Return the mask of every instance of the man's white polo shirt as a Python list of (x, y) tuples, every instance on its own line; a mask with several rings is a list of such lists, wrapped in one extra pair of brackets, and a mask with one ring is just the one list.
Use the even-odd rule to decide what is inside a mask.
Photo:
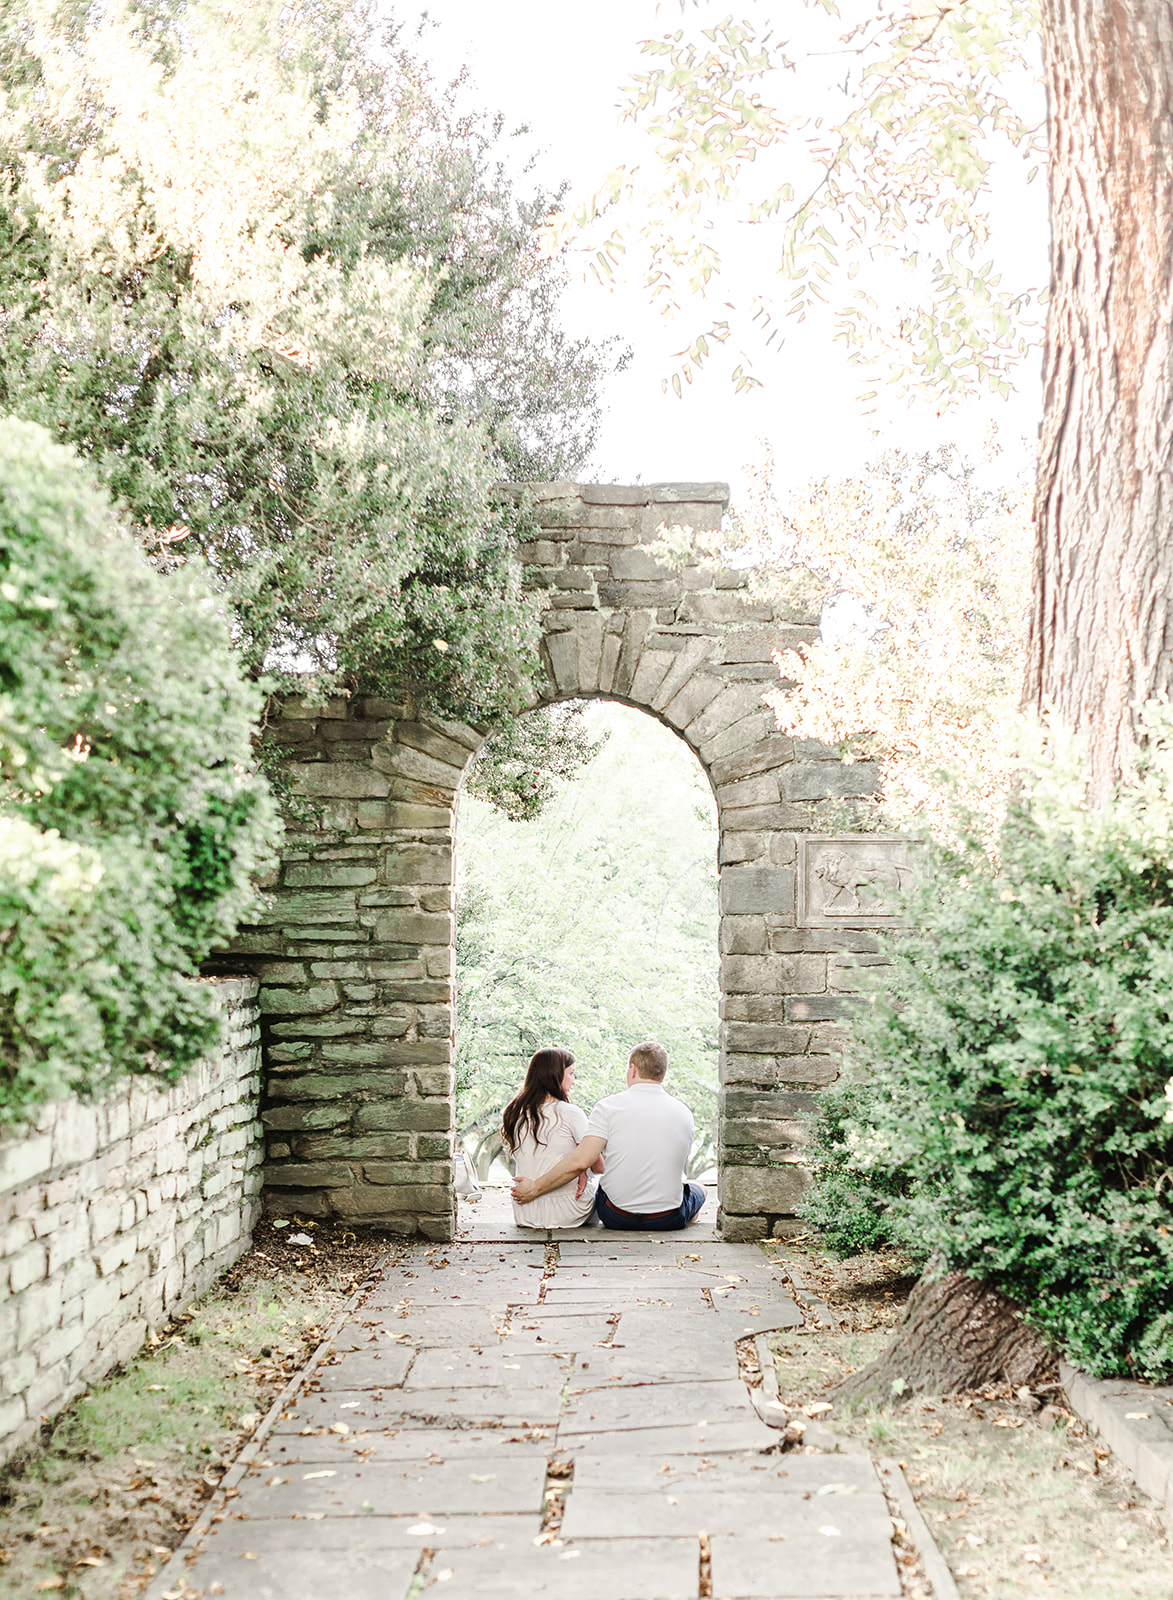
[(608, 1199), (624, 1210), (644, 1214), (671, 1210), (681, 1204), (686, 1163), (690, 1154), (695, 1128), (691, 1112), (678, 1100), (668, 1094), (661, 1083), (638, 1080), (624, 1091), (601, 1099), (590, 1114), (586, 1134), (606, 1140), (605, 1171), (600, 1183)]

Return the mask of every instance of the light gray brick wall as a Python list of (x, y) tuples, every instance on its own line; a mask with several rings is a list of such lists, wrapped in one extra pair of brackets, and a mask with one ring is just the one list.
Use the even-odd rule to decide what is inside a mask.
[(0, 1461), (5, 1459), (73, 1398), (139, 1349), (148, 1333), (201, 1293), (247, 1248), (259, 1209), (262, 1145), (259, 1119), (260, 1033), (255, 978), (209, 979), (227, 1016), (225, 1043), (218, 1055), (192, 1069), (176, 1087), (160, 1090), (135, 1081), (97, 1104), (71, 1099), (46, 1105), (28, 1130), (0, 1137)]
[[(696, 557), (680, 566), (663, 562), (656, 547), (665, 527), (717, 530), (728, 498), (725, 484), (589, 485), (518, 485), (532, 499), (538, 537), (520, 548), (526, 583), (542, 602), (540, 703), (597, 695), (641, 708), (672, 729), (691, 747), (714, 787), (720, 831), (721, 1101), (718, 1136), (722, 1226), (728, 1239), (753, 1239), (785, 1231), (810, 1177), (803, 1166), (802, 1122), (819, 1090), (833, 1081), (856, 983), (849, 955), (875, 951), (871, 935), (837, 914), (826, 927), (799, 913), (799, 858), (853, 803), (874, 793), (879, 775), (870, 763), (845, 764), (825, 745), (782, 735), (762, 695), (780, 681), (772, 653), (818, 637), (817, 619), (755, 594), (748, 573), (719, 568)], [(289, 699), (271, 729), (299, 801), (262, 923), (239, 933), (231, 952), (260, 978), (265, 1040), (266, 1208), (277, 1213), (335, 1216), (441, 1240), (452, 1237), (452, 1066), (455, 1048), (453, 837), (456, 795), (485, 730), (444, 722), (414, 703), (355, 696), (315, 705)]]

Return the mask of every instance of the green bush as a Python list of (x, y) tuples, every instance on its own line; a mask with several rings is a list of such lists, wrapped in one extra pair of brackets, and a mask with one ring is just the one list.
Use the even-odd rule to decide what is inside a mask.
[(210, 995), (189, 978), (214, 941), (230, 933), (255, 896), (250, 882), (276, 832), (275, 814), (264, 782), (253, 769), (249, 739), (263, 696), (240, 675), (223, 606), (193, 564), (164, 579), (152, 572), (99, 489), (73, 456), (36, 425), (0, 420), (0, 1120), (10, 1120), (31, 1104), (76, 1090), (93, 1092), (123, 1073), (152, 1073), (171, 1081), (216, 1040), (218, 1026)]
[(800, 1206), (802, 1216), (819, 1232), (827, 1246), (838, 1255), (849, 1256), (899, 1243), (916, 1260), (925, 1260), (925, 1253), (901, 1232), (901, 1201), (907, 1194), (910, 1180), (906, 1167), (890, 1162), (887, 1145), (883, 1147), (884, 1160), (877, 1164), (869, 1137), (875, 1087), (850, 1081), (834, 1085), (820, 1096), (817, 1114), (810, 1131), (806, 1158), (818, 1181)]
[(831, 1093), (818, 1139), (819, 1182), (807, 1212), (840, 1248), (892, 1240), (994, 1283), (1025, 1306), (1029, 1319), (1075, 1361), (1098, 1375), (1126, 1374), (1157, 1381), (1173, 1376), (1173, 803), (1173, 749), (1167, 712), (1149, 715), (1149, 742), (1137, 769), (1102, 810), (1087, 808), (1077, 761), (1054, 748), (1028, 765), (992, 858), (974, 827), (957, 847), (935, 849), (932, 874), (911, 907), (919, 933), (889, 942), (892, 963), (855, 1028), (856, 1082)]

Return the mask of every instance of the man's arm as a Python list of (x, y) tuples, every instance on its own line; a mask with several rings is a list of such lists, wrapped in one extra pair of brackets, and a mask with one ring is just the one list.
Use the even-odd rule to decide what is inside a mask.
[(527, 1204), (550, 1190), (560, 1187), (590, 1169), (601, 1157), (607, 1141), (597, 1136), (587, 1134), (575, 1150), (542, 1175), (534, 1179), (516, 1179), (512, 1189), (512, 1198), (519, 1204)]

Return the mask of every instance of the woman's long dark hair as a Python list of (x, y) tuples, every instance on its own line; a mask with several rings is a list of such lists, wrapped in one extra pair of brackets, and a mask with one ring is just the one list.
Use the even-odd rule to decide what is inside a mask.
[(564, 1047), (548, 1047), (537, 1050), (530, 1061), (523, 1086), (501, 1115), (504, 1142), (511, 1152), (516, 1152), (528, 1127), (536, 1143), (543, 1143), (539, 1136), (541, 1110), (547, 1099), (565, 1102), (567, 1097), (562, 1088), (562, 1079), (567, 1069), (574, 1064), (575, 1056)]

